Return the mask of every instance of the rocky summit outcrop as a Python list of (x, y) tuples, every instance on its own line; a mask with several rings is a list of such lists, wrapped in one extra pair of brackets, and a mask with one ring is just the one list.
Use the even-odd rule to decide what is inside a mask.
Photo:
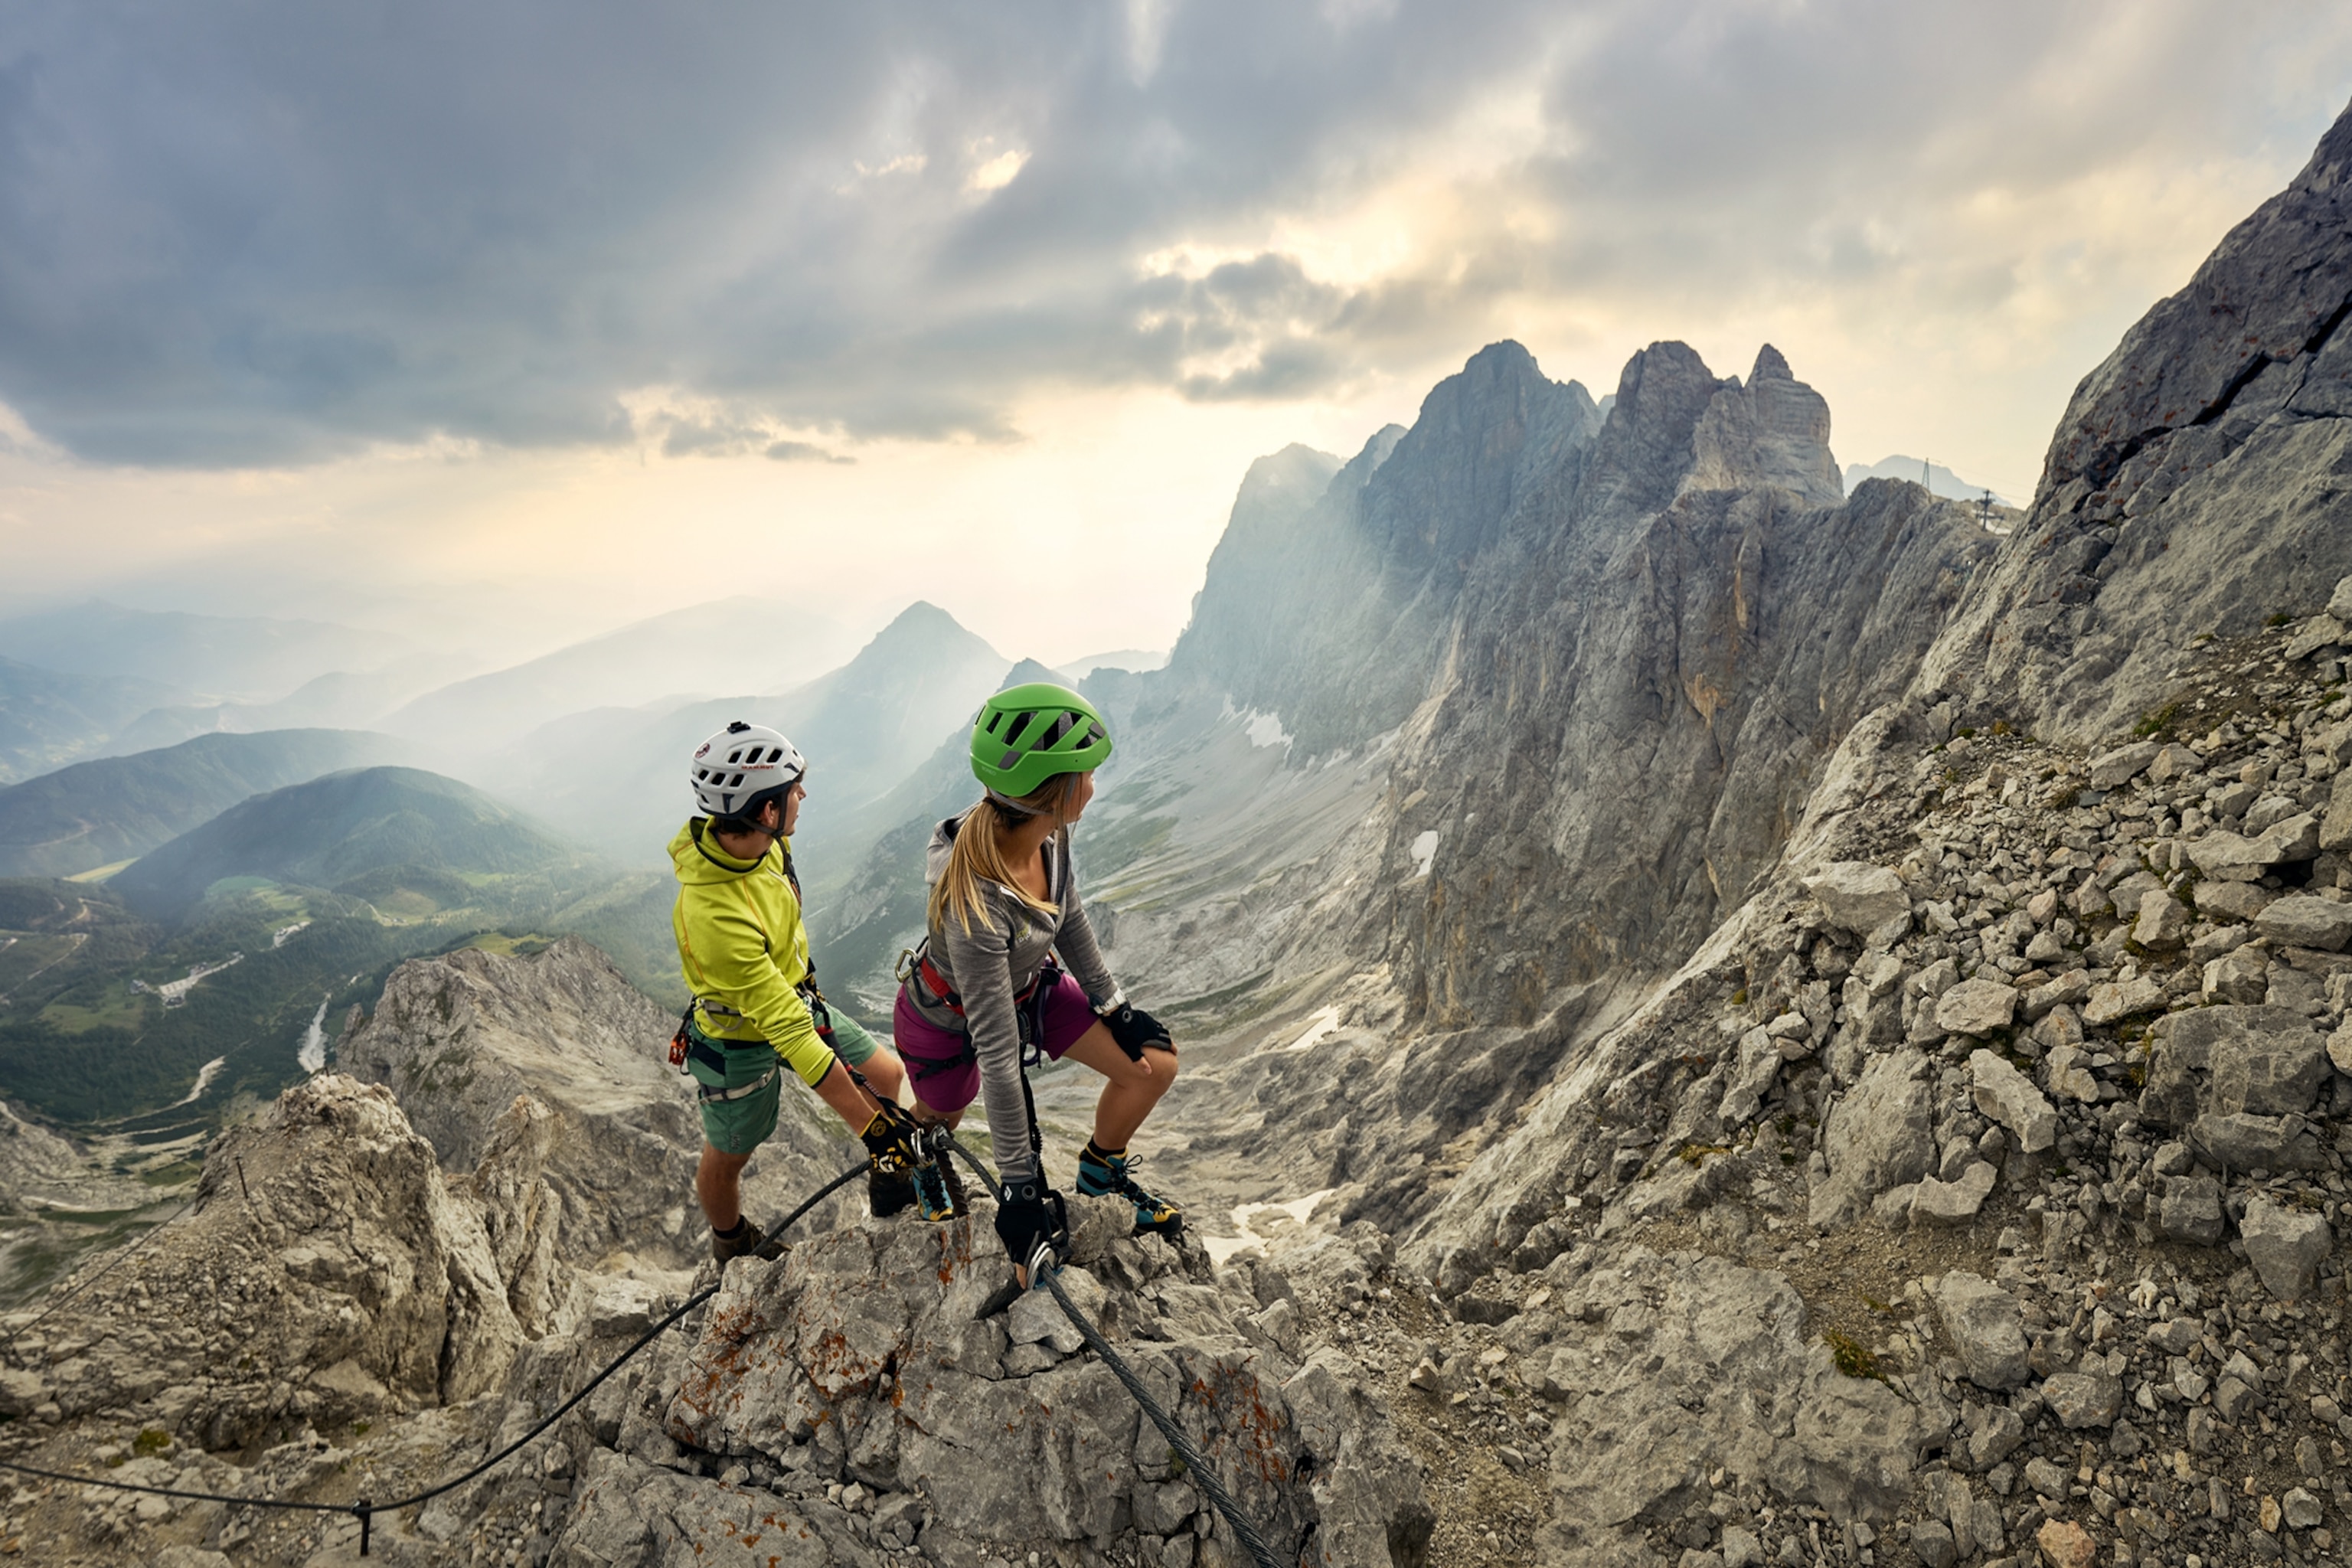
[[(904, 1221), (846, 1228), (804, 1241), (776, 1264), (737, 1263), (693, 1335), (590, 1406), (599, 1450), (587, 1456), (574, 1517), (555, 1541), (552, 1562), (583, 1564), (662, 1560), (679, 1548), (699, 1553), (751, 1532), (822, 1537), (835, 1560), (865, 1561), (917, 1547), (933, 1563), (968, 1565), (1057, 1542), (1090, 1562), (1246, 1563), (1238, 1542), (1164, 1438), (1047, 1294), (1035, 1290), (1003, 1304), (1005, 1262), (982, 1218), (941, 1227)], [(1280, 1560), (1381, 1568), (1421, 1561), (1430, 1524), (1419, 1468), (1362, 1394), (1362, 1369), (1337, 1353), (1300, 1354), (1297, 1300), (1277, 1285), (1262, 1304), (1240, 1279), (1220, 1285), (1196, 1252), (1188, 1258), (1157, 1239), (1127, 1239), (1124, 1206), (1078, 1198), (1078, 1247), (1060, 1281), (1192, 1440)]]
[[(542, 1177), (560, 1113), (520, 1096), (489, 1126), (476, 1169), (452, 1179), (387, 1088), (327, 1073), (289, 1090), (263, 1119), (228, 1131), (209, 1151), (194, 1209), (99, 1268), (49, 1315), (16, 1314), (0, 1363), (1, 1458), (142, 1485), (322, 1505), (315, 1514), (58, 1487), (17, 1491), (0, 1515), (0, 1553), (290, 1565), (345, 1560), (357, 1528), (338, 1508), (436, 1489), (522, 1439), (576, 1393), (593, 1394), (504, 1463), (372, 1523), (372, 1552), (394, 1564), (489, 1560), (601, 1567), (694, 1561), (876, 1564), (916, 1557), (961, 1568), (1025, 1557), (1179, 1568), (1248, 1562), (1185, 1462), (1046, 1291), (1013, 1292), (988, 1207), (944, 1226), (912, 1216), (801, 1226), (782, 1258), (666, 1278), (585, 1277), (562, 1257), (568, 1207)], [(1402, 1443), (1366, 1367), (1306, 1333), (1309, 1315), (1363, 1301), (1390, 1264), (1385, 1241), (1367, 1226), (1300, 1268), (1310, 1297), (1276, 1269), (1215, 1271), (1199, 1249), (1132, 1236), (1127, 1202), (1072, 1197), (1074, 1256), (1059, 1279), (1286, 1562), (1336, 1568), (1416, 1568), (1433, 1531), (1423, 1463)], [(620, 1358), (691, 1291), (698, 1304), (639, 1357)]]
[[(477, 1208), (444, 1181), (431, 1146), (412, 1130), (388, 1090), (326, 1074), (288, 1091), (266, 1117), (225, 1133), (208, 1154), (195, 1207), (110, 1271), (93, 1268), (70, 1309), (24, 1332), (34, 1313), (20, 1314), (0, 1377), (4, 1413), (53, 1422), (108, 1411), (208, 1449), (287, 1439), (303, 1428), (466, 1400), (503, 1386), (527, 1338), (509, 1301), (509, 1282)], [(532, 1172), (508, 1172), (506, 1185), (528, 1192)]]
[[(546, 1122), (528, 1134), (541, 1145), (538, 1164), (562, 1207), (561, 1227), (570, 1261), (583, 1267), (621, 1250), (671, 1267), (691, 1267), (707, 1250), (707, 1232), (691, 1198), (694, 1164), (701, 1142), (691, 1083), (667, 1064), (667, 1046), (677, 1022), (628, 984), (601, 952), (574, 937), (525, 958), (467, 949), (402, 964), (389, 978), (373, 1015), (346, 1030), (335, 1047), (339, 1069), (389, 1088), (452, 1173), (472, 1172), (490, 1151), (503, 1115), (519, 1096), (536, 1101)], [(747, 1172), (746, 1199), (756, 1210), (776, 1207), (839, 1170), (854, 1152), (800, 1096), (787, 1091), (777, 1131)]]
[(2331, 586), (2352, 568), (2352, 530), (2341, 478), (2352, 458), (2352, 338), (2341, 331), (2352, 296), (2352, 115), (2347, 112), (2288, 187), (2232, 229), (2182, 290), (2152, 309), (2077, 389), (2053, 436), (2033, 504), (1960, 608), (1929, 663), (1929, 680), (1974, 713), (2080, 742), (2123, 728), (2161, 701), (2183, 649), (2199, 635), (2245, 636), (2282, 612), (2328, 622), (2315, 633), (2325, 643), (2343, 623), (2327, 610)]

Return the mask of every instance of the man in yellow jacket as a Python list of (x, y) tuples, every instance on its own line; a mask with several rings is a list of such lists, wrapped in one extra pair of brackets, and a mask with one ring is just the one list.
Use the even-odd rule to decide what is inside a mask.
[(706, 1142), (697, 1176), (697, 1194), (713, 1233), (713, 1253), (720, 1263), (747, 1253), (772, 1258), (778, 1249), (740, 1210), (740, 1174), (754, 1150), (772, 1133), (779, 1112), (782, 1068), (789, 1068), (859, 1134), (869, 1152), (869, 1197), (877, 1217), (916, 1202), (917, 1126), (896, 1101), (904, 1078), (900, 1062), (845, 1015), (832, 1015), (814, 987), (789, 843), (804, 794), (805, 760), (781, 732), (738, 721), (698, 748), (691, 769), (697, 802), (709, 816), (691, 817), (668, 846), (679, 887), (672, 921), (686, 985), (695, 999), (682, 1029), (688, 1067), (697, 1083)]

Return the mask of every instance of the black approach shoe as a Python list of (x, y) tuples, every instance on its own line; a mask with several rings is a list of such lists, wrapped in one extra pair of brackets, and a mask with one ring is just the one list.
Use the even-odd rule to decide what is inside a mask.
[(888, 1172), (870, 1165), (867, 1183), (870, 1213), (875, 1219), (887, 1218), (903, 1211), (918, 1201), (916, 1179), (906, 1170)]

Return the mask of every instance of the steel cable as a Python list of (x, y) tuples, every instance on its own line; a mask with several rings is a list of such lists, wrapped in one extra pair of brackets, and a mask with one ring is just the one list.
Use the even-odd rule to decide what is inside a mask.
[(47, 1307), (34, 1318), (9, 1333), (5, 1343), (6, 1348), (12, 1348), (18, 1339), (94, 1286), (141, 1250), (167, 1226), (189, 1212), (201, 1201), (201, 1197), (190, 1197), (172, 1213), (150, 1227), (119, 1257), (113, 1259), (91, 1277)]
[[(1262, 1534), (1244, 1515), (1200, 1450), (1160, 1405), (1135, 1373), (1072, 1300), (1057, 1276), (1057, 1264), (1032, 1268), (1033, 1284), (1042, 1282), (1086, 1342), (1110, 1370), (1154, 1425), (1233, 1531), (1259, 1568), (1278, 1568), (1278, 1560)], [(941, 1140), (987, 1183), (992, 1192), (1002, 1190), (1001, 1179), (950, 1134)], [(1052, 1255), (1041, 1249), (1041, 1263)]]

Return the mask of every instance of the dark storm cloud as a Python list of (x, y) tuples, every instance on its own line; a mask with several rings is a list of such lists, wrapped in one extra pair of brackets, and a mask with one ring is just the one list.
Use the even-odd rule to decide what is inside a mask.
[[(2158, 142), (2259, 134), (2275, 58), (2321, 11), (2280, 7), (2226, 34), (2210, 11), (2163, 5), (1559, 3), (1291, 5), (1216, 3), (646, 6), (632, 0), (190, 5), (41, 0), (0, 13), (0, 395), (45, 437), (97, 461), (205, 466), (294, 463), (440, 433), (516, 447), (655, 438), (668, 451), (824, 452), (793, 432), (1010, 438), (1012, 404), (1037, 387), (1160, 385), (1198, 399), (1295, 397), (1383, 366), (1474, 348), (1497, 303), (1529, 291), (1761, 288), (1788, 276), (1866, 275), (1886, 263), (1874, 203), (1944, 199), (1987, 184), (2076, 177)], [(1343, 288), (1264, 241), (1279, 219), (1334, 214), (1380, 190), (1501, 95), (1540, 106), (1528, 146), (1472, 179), (1492, 207), (1537, 214), (1538, 226), (1475, 222), (1421, 269)], [(1149, 276), (1141, 258), (1188, 241), (1242, 257), (1191, 274)], [(2000, 295), (2001, 268), (1978, 260), (1949, 286), (1979, 300)], [(715, 413), (647, 417), (635, 395), (649, 387)]]

